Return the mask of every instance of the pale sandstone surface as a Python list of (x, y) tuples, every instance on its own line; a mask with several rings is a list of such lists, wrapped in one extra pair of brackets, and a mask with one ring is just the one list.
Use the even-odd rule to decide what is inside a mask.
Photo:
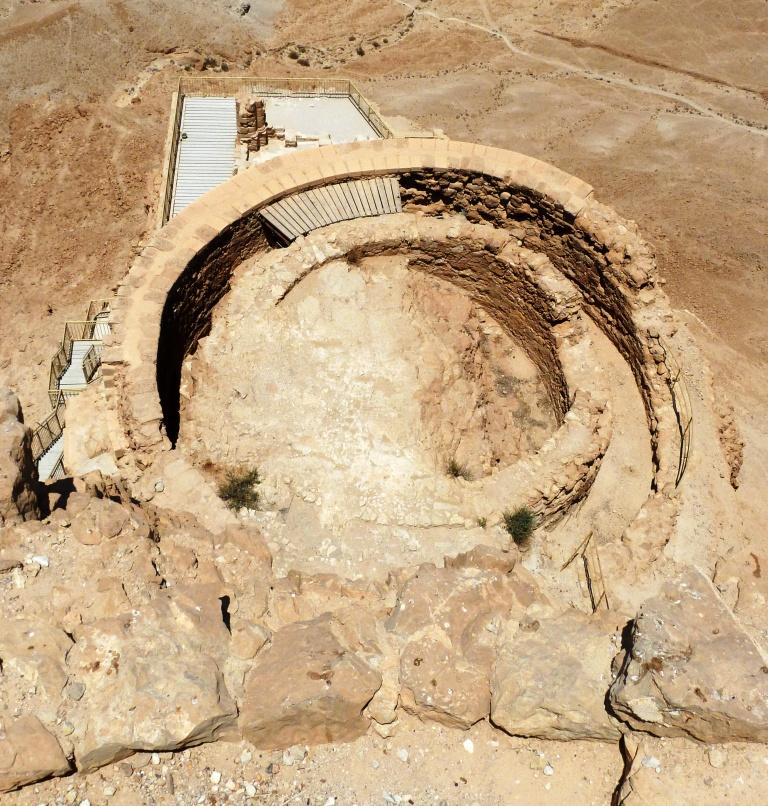
[[(455, 459), (471, 480), (480, 478), (538, 449), (555, 426), (537, 372), (527, 355), (481, 310), (450, 285), (407, 270), (404, 258), (380, 258), (355, 266), (339, 261), (314, 272), (272, 306), (266, 291), (275, 280), (259, 271), (242, 271), (210, 335), (203, 342), (188, 371), (182, 442), (192, 455), (225, 467), (258, 466), (264, 478), (260, 523), (280, 549), (282, 568), (308, 561), (297, 553), (319, 551), (332, 557), (355, 539), (363, 552), (366, 539), (377, 542), (379, 562), (394, 564), (420, 538), (411, 514), (460, 496), (465, 479), (447, 479), (447, 464)], [(234, 387), (223, 379), (238, 376)]]
[(116, 475), (117, 469), (112, 444), (109, 433), (108, 418), (103, 386), (99, 384), (91, 384), (85, 390), (68, 401), (66, 411), (67, 426), (63, 434), (63, 447), (67, 474), (81, 476), (97, 470), (106, 475)]
[(746, 633), (720, 598), (711, 582), (699, 572), (690, 569), (667, 583), (660, 596), (645, 603), (633, 623), (627, 651), (609, 695), (610, 706), (616, 715), (635, 729), (661, 736), (688, 736), (703, 742), (744, 741), (765, 742), (768, 735), (768, 665), (765, 652)]
[(493, 723), (511, 734), (553, 739), (593, 739), (615, 742), (620, 734), (617, 721), (606, 712), (605, 691), (613, 678), (611, 664), (620, 646), (620, 622), (609, 617), (589, 617), (576, 610), (553, 616), (536, 618), (532, 615), (508, 625), (502, 638), (493, 670), (491, 716)]

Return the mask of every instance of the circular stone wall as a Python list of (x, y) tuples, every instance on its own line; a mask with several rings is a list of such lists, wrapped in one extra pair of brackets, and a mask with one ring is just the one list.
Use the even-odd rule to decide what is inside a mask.
[[(514, 483), (526, 488), (525, 500), (533, 498), (543, 518), (560, 514), (589, 489), (607, 440), (610, 419), (601, 393), (581, 395), (573, 390), (601, 386), (598, 373), (575, 323), (581, 310), (603, 331), (631, 368), (644, 404), (654, 467), (650, 491), (672, 492), (681, 456), (672, 387), (656, 328), (667, 314), (666, 299), (656, 286), (653, 257), (634, 226), (594, 200), (589, 185), (533, 158), (501, 150), (442, 140), (394, 140), (321, 148), (284, 157), (238, 175), (197, 202), (155, 236), (136, 261), (120, 290), (114, 318), (114, 347), (104, 352), (104, 375), (113, 418), (113, 441), (138, 474), (177, 439), (179, 428), (179, 388), (183, 358), (195, 350), (198, 340), (209, 332), (212, 310), (228, 290), (233, 269), (251, 256), (276, 254), (258, 212), (263, 206), (309, 188), (366, 176), (395, 176), (400, 183), (404, 212), (418, 213), (419, 226), (463, 227), (462, 220), (486, 225), (485, 244), (457, 254), (448, 229), (431, 238), (419, 232), (387, 238), (380, 233), (381, 218), (370, 219), (378, 234), (346, 249), (353, 256), (407, 253), (411, 268), (424, 268), (464, 289), (524, 344), (547, 386), (552, 408), (562, 426), (536, 455), (536, 470), (527, 475), (516, 466)], [(507, 486), (494, 498), (491, 485), (482, 490), (483, 511), (518, 500)], [(498, 256), (509, 247), (526, 250), (523, 271), (511, 271)], [(549, 443), (554, 453), (564, 451), (556, 479), (544, 472)], [(583, 457), (562, 431), (570, 425), (589, 447)], [(304, 271), (321, 264), (329, 255), (316, 252), (302, 259)], [(570, 360), (575, 375), (587, 368), (573, 389), (563, 370)], [(596, 428), (574, 427), (581, 411)], [(541, 306), (549, 291), (556, 304)]]
[[(184, 392), (192, 397), (181, 447), (202, 463), (213, 457), (217, 464), (234, 465), (228, 446), (237, 442), (234, 452), (261, 466), (266, 457), (267, 477), (291, 483), (282, 493), (269, 483), (263, 501), (262, 512), (285, 510), (281, 520), (291, 522), (301, 510), (302, 530), (282, 529), (284, 541), (300, 545), (307, 529), (317, 535), (327, 533), (343, 560), (360, 557), (373, 564), (367, 549), (376, 546), (377, 561), (389, 567), (413, 560), (414, 545), (430, 547), (417, 557), (435, 561), (451, 550), (467, 550), (484, 538), (478, 523), (498, 521), (502, 510), (525, 505), (533, 509), (542, 521), (551, 520), (587, 494), (609, 440), (610, 422), (605, 384), (599, 369), (592, 366), (590, 340), (582, 323), (577, 291), (543, 259), (518, 245), (514, 238), (489, 226), (402, 213), (345, 222), (319, 229), (291, 246), (250, 261), (244, 271), (253, 280), (242, 289), (239, 275), (214, 330), (214, 342), (203, 344), (203, 357), (192, 362)], [(261, 311), (276, 312), (320, 270), (352, 255), (355, 262), (392, 256), (405, 256), (411, 270), (452, 282), (475, 304), (491, 314), (504, 331), (525, 348), (537, 369), (558, 429), (535, 453), (471, 478), (457, 480), (446, 473), (444, 460), (409, 477), (402, 444), (391, 458), (397, 473), (342, 461), (336, 474), (333, 462), (311, 463), (312, 441), (300, 431), (298, 447), (284, 445), (281, 461), (269, 463), (267, 450), (257, 458), (247, 454), (247, 433), (261, 430), (261, 420), (244, 425), (253, 412), (246, 372), (236, 370), (257, 360), (234, 352), (228, 333), (243, 318), (250, 320)], [(312, 406), (289, 398), (271, 415), (277, 425), (290, 431), (292, 421), (314, 411)], [(286, 477), (291, 452), (301, 454), (301, 477)], [(377, 452), (363, 450), (356, 458), (370, 462)], [(268, 532), (275, 518), (267, 514), (259, 517)], [(235, 410), (235, 430), (221, 420)], [(252, 349), (271, 351), (268, 337)], [(333, 329), (337, 338), (343, 338), (343, 327)], [(321, 417), (304, 426), (323, 425)], [(267, 385), (278, 379), (262, 378), (258, 381)], [(190, 387), (206, 387), (195, 396)]]

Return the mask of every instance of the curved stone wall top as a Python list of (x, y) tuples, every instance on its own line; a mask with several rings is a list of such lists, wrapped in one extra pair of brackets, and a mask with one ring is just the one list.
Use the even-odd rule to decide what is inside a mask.
[[(497, 148), (442, 139), (397, 139), (323, 147), (291, 154), (240, 173), (190, 206), (150, 239), (120, 286), (114, 313), (112, 346), (105, 350), (103, 358), (104, 375), (112, 409), (122, 416), (124, 433), (117, 444), (118, 450), (149, 448), (163, 441), (160, 425), (163, 418), (158, 389), (174, 371), (173, 361), (164, 364), (158, 349), (163, 316), (169, 294), (181, 274), (198, 271), (193, 262), (205, 249), (208, 263), (215, 258), (217, 249), (227, 253), (227, 261), (259, 251), (258, 239), (264, 237), (254, 212), (265, 205), (294, 192), (340, 180), (368, 175), (398, 173), (423, 169), (452, 169), (488, 175), (515, 186), (529, 189), (545, 197), (575, 218), (584, 207), (593, 189), (587, 183), (535, 158)], [(226, 290), (226, 277), (213, 289), (201, 283), (198, 293), (216, 301)], [(204, 332), (205, 323), (199, 325), (195, 338)], [(187, 349), (179, 343), (177, 353)], [(166, 331), (174, 328), (166, 323)]]

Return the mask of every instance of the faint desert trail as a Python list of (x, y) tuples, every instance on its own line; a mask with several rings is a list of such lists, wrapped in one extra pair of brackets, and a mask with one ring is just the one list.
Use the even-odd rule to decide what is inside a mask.
[[(646, 84), (592, 70), (586, 69), (554, 57), (541, 55), (521, 48), (510, 41), (509, 37), (498, 29), (495, 23), (487, 26), (460, 18), (448, 16), (444, 17), (433, 11), (418, 8), (405, 0), (396, 0), (397, 3), (410, 9), (414, 14), (433, 18), (440, 22), (455, 23), (481, 31), (501, 40), (509, 51), (525, 58), (538, 61), (561, 70), (576, 74), (588, 79), (615, 85), (634, 91), (670, 100), (686, 106), (701, 115), (737, 128), (746, 130), (764, 137), (768, 136), (768, 127), (736, 120), (705, 106), (683, 95)], [(493, 22), (484, 0), (478, 0), (486, 21)]]

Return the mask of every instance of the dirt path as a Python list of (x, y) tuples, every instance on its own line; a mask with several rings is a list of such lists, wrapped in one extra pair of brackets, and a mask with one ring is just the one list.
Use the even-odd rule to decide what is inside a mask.
[(480, 0), (483, 16), (492, 24), (484, 25), (452, 16), (441, 16), (436, 12), (418, 8), (405, 0), (395, 0), (400, 4), (411, 10), (415, 15), (430, 17), (440, 22), (458, 24), (484, 32), (500, 40), (509, 51), (515, 54), (594, 81), (599, 81), (641, 93), (674, 101), (701, 115), (718, 121), (730, 126), (755, 133), (764, 137), (768, 136), (768, 129), (765, 125), (734, 119), (726, 114), (712, 109), (684, 95), (647, 84), (594, 70), (586, 69), (558, 58), (535, 53), (515, 45), (506, 34), (495, 25), (484, 1)]

